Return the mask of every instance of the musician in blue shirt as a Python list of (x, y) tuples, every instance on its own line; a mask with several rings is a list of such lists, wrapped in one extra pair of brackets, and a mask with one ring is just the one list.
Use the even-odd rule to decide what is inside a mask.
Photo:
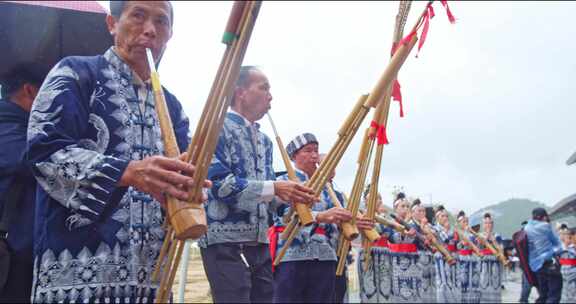
[(40, 86), (45, 77), (46, 73), (40, 66), (32, 64), (24, 64), (16, 67), (2, 78), (2, 98), (0, 100), (0, 153), (0, 221), (6, 227), (0, 227), (0, 246), (5, 246), (9, 251), (10, 261), (6, 268), (2, 267), (0, 276), (6, 276), (6, 283), (4, 287), (0, 286), (0, 302), (29, 302), (32, 284), (33, 258), (33, 228), (36, 182), (26, 162), (26, 137), (29, 113)]
[(562, 291), (562, 278), (559, 263), (555, 258), (562, 251), (562, 245), (558, 237), (550, 224), (550, 220), (546, 210), (542, 208), (535, 208), (532, 212), (532, 218), (527, 224), (524, 229), (527, 233), (529, 254), (529, 265), (531, 270), (535, 272), (538, 280), (538, 290), (540, 303), (559, 303)]
[(205, 206), (208, 224), (207, 234), (200, 241), (201, 253), (214, 302), (271, 302), (273, 294), (272, 277), (272, 264), (268, 243), (268, 216), (284, 203), (291, 201), (310, 203), (316, 201), (312, 191), (300, 183), (284, 180), (276, 180), (272, 164), (273, 146), (268, 136), (260, 131), (258, 122), (271, 107), (270, 84), (265, 74), (259, 69), (253, 66), (246, 66), (241, 68), (231, 104), (231, 110), (226, 115), (223, 128), (220, 133), (214, 156), (208, 172), (208, 177), (213, 183), (208, 202)]

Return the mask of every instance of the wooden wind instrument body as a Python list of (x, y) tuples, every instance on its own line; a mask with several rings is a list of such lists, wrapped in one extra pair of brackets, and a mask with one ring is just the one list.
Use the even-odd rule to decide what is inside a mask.
[(436, 250), (442, 254), (442, 255), (445, 259), (447, 263), (451, 265), (455, 263), (456, 261), (446, 247), (440, 242), (438, 240), (436, 236), (430, 229), (427, 225), (421, 225), (418, 221), (414, 219), (414, 222), (420, 230), (424, 232), (424, 233), (430, 241), (431, 246)]
[(466, 243), (466, 246), (470, 247), (474, 253), (475, 254), (478, 256), (482, 256), (482, 254), (478, 247), (471, 241), (465, 233), (466, 232), (458, 227), (455, 227), (455, 230), (458, 235), (460, 240)]
[[(222, 42), (227, 45), (225, 52), (191, 142), (187, 150), (187, 161), (195, 166), (196, 170), (193, 176), (193, 185), (189, 190), (192, 198), (187, 202), (181, 202), (168, 197), (166, 235), (158, 258), (156, 267), (152, 275), (152, 281), (156, 282), (160, 277), (160, 283), (156, 294), (155, 303), (164, 303), (168, 302), (172, 285), (180, 262), (186, 239), (196, 239), (203, 235), (207, 229), (205, 212), (203, 206), (203, 182), (206, 178), (209, 168), (230, 101), (230, 96), (239, 72), (262, 1), (235, 1), (228, 20)], [(171, 130), (167, 109), (160, 103), (157, 109), (161, 126), (166, 155), (171, 156), (179, 156), (179, 150), (173, 149), (175, 140), (166, 130)], [(153, 86), (159, 87), (158, 75), (153, 73), (152, 78)], [(156, 100), (161, 100), (160, 90), (155, 90), (155, 96)], [(155, 68), (151, 66), (151, 71), (155, 72)]]
[[(341, 232), (347, 240), (351, 241), (358, 237), (359, 236), (359, 232), (356, 226), (351, 224), (350, 222), (344, 222), (340, 224)], [(344, 208), (337, 196), (334, 189), (333, 190), (333, 185), (331, 183), (327, 183), (326, 186), (329, 195), (335, 206), (340, 208)]]
[[(274, 133), (276, 141), (280, 151), (283, 162), (287, 171), (287, 175), (290, 180), (296, 182), (300, 182), (296, 175), (294, 168), (292, 165), (290, 158), (286, 150), (283, 142), (276, 128), (276, 126), (270, 114), (268, 112), (267, 114)], [(293, 205), (296, 213), (298, 216), (301, 225), (307, 226), (313, 223), (314, 221), (310, 208), (306, 205), (301, 203), (294, 203)]]
[(230, 97), (239, 72), (261, 3), (260, 1), (235, 1), (226, 27), (222, 42), (227, 45), (224, 55), (213, 83), (203, 111), (188, 149), (188, 161), (196, 167), (196, 171), (194, 175), (194, 187), (189, 191), (192, 197), (191, 202), (183, 206), (179, 206), (169, 213), (170, 221), (174, 228), (176, 239), (197, 239), (206, 232), (206, 220), (202, 203), (202, 181), (206, 179), (217, 142), (218, 137), (223, 125), (227, 110), (230, 104)]
[[(150, 71), (150, 77), (154, 96), (155, 108), (159, 122), (164, 150), (164, 155), (168, 157), (175, 158), (180, 157), (180, 152), (174, 131), (172, 122), (158, 74), (155, 67), (155, 63), (150, 49), (147, 49), (147, 55)], [(204, 233), (206, 229), (206, 219), (203, 207), (198, 210), (189, 208), (190, 203), (181, 201), (171, 196), (167, 196), (167, 211), (171, 224), (178, 232), (182, 227), (182, 217), (192, 218), (195, 224), (193, 229), (199, 229), (200, 233)], [(183, 213), (180, 211), (186, 211)]]
[(510, 262), (503, 253), (498, 245), (491, 242), (486, 238), (480, 234), (471, 229), (469, 229), (470, 233), (472, 233), (482, 244), (485, 247), (495, 255), (500, 261), (503, 265), (504, 266), (508, 266)]
[(391, 228), (400, 233), (405, 234), (406, 234), (407, 231), (405, 227), (392, 219), (389, 219), (383, 216), (379, 215), (375, 215), (375, 221), (378, 223)]

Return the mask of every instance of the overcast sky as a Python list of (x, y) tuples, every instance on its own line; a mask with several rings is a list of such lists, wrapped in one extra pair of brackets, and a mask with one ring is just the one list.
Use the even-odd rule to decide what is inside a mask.
[[(443, 203), (451, 210), (462, 208), (468, 212), (510, 198), (529, 198), (550, 205), (575, 192), (576, 166), (566, 166), (565, 162), (576, 149), (574, 126), (576, 107), (571, 89), (575, 79), (576, 29), (570, 21), (576, 8), (576, 2), (450, 2), (451, 8), (458, 20), (455, 25), (450, 25), (439, 2), (434, 4), (436, 11), (426, 43), (419, 57), (410, 56), (399, 76), (404, 98), (405, 118), (398, 118), (398, 103), (393, 102), (388, 129), (390, 144), (385, 148), (380, 185), (386, 201), (390, 205), (392, 187), (403, 186), (409, 196), (419, 196), (426, 202)], [(398, 2), (264, 2), (252, 38), (244, 63), (259, 66), (268, 76), (272, 86), (272, 114), (285, 143), (302, 132), (312, 132), (320, 139), (320, 150), (327, 152), (336, 139), (336, 133), (358, 96), (371, 90), (387, 64)], [(159, 70), (163, 84), (180, 99), (195, 127), (224, 50), (220, 40), (232, 2), (174, 2), (175, 16), (174, 33)], [(339, 187), (349, 192), (355, 173), (360, 140), (357, 135), (338, 168), (336, 181)], [(407, 26), (411, 27), (426, 3), (415, 2)], [(272, 131), (266, 120), (261, 120), (262, 130), (273, 138)], [(275, 169), (284, 170), (279, 154), (275, 149)]]

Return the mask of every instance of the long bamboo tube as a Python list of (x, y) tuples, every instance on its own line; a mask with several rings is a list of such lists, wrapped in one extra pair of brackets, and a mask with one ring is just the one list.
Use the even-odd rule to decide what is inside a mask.
[[(373, 141), (366, 141), (367, 137), (366, 136), (363, 145), (371, 145), (367, 148), (361, 147), (361, 153), (366, 153), (365, 157), (359, 157), (358, 161), (359, 163), (357, 172), (351, 192), (350, 199), (347, 208), (353, 215), (351, 222), (354, 226), (356, 222), (356, 216), (358, 213), (360, 198), (362, 194), (371, 157)], [(351, 242), (343, 238), (338, 246), (337, 251), (341, 254), (348, 251)], [(343, 275), (343, 272), (345, 261), (344, 259), (340, 259), (337, 264), (336, 275), (339, 276)]]
[(463, 230), (458, 227), (455, 227), (455, 230), (461, 241), (465, 242), (467, 246), (469, 246), (472, 250), (477, 256), (482, 256), (482, 254), (478, 247), (470, 240)]
[[(217, 143), (217, 138), (224, 122), (225, 115), (230, 103), (232, 91), (240, 70), (241, 64), (243, 60), (255, 20), (260, 8), (261, 2), (248, 2), (246, 10), (246, 17), (239, 33), (240, 37), (236, 41), (238, 46), (237, 51), (232, 53), (232, 60), (233, 64), (231, 64), (228, 75), (223, 79), (222, 90), (218, 90), (216, 96), (216, 101), (221, 101), (221, 106), (216, 114), (217, 119), (215, 124), (209, 124), (207, 132), (207, 137), (204, 144), (199, 147), (200, 151), (198, 154), (191, 153), (191, 160), (194, 165), (194, 157), (197, 155), (197, 165), (200, 169), (199, 174), (195, 174), (194, 178), (199, 182), (206, 177), (210, 161), (213, 157), (213, 153)], [(197, 202), (202, 195), (200, 187), (196, 190)]]
[[(188, 148), (188, 161), (195, 165), (194, 186), (190, 191), (192, 197), (190, 202), (181, 202), (168, 199), (168, 219), (171, 225), (166, 236), (153, 277), (154, 281), (161, 275), (160, 287), (157, 292), (155, 303), (167, 302), (184, 247), (183, 239), (197, 238), (206, 232), (206, 219), (202, 203), (202, 183), (207, 175), (207, 170), (214, 151), (217, 137), (222, 127), (225, 115), (230, 102), (228, 97), (233, 83), (237, 77), (261, 3), (260, 1), (253, 1), (249, 2), (237, 1), (234, 5), (227, 25), (223, 40), (227, 47), (204, 109), (191, 143)], [(153, 86), (155, 81), (159, 84), (157, 74), (152, 76)], [(170, 138), (163, 133), (163, 141)]]
[[(351, 241), (358, 237), (359, 233), (357, 227), (348, 222), (344, 222), (340, 224), (342, 233), (347, 240)], [(337, 196), (335, 192), (331, 183), (327, 183), (326, 187), (329, 195), (336, 207), (343, 208), (343, 206)]]
[[(344, 126), (348, 126), (350, 120), (354, 121), (358, 126), (362, 122), (370, 107), (377, 107), (380, 100), (381, 102), (383, 94), (382, 91), (391, 86), (394, 79), (416, 43), (418, 39), (417, 35), (413, 35), (408, 42), (399, 46), (378, 82), (370, 94), (366, 96), (363, 106), (355, 106), (353, 112), (345, 121)], [(341, 149), (336, 153), (332, 154), (332, 149), (328, 154), (325, 160), (318, 169), (314, 175), (310, 180), (309, 186), (318, 194), (326, 182), (330, 174), (336, 167), (348, 145), (342, 147), (338, 147), (338, 142), (333, 148)], [(347, 140), (349, 144), (358, 129), (355, 127), (341, 128), (339, 132), (351, 134)], [(291, 242), (286, 242), (283, 246), (289, 246)], [(356, 115), (357, 111), (364, 115)], [(377, 96), (370, 96), (375, 93)], [(360, 111), (365, 108), (367, 111)], [(417, 22), (421, 22), (421, 17)]]
[[(342, 157), (346, 149), (349, 145), (360, 125), (368, 112), (369, 109), (363, 106), (355, 107), (355, 112), (349, 115), (351, 122), (349, 125), (349, 129), (344, 135), (340, 136), (325, 158), (306, 185), (312, 188), (317, 195), (319, 195), (322, 188), (319, 186), (321, 181), (326, 182), (338, 163)], [(287, 228), (290, 227), (294, 227), (291, 229), (299, 229), (301, 226), (298, 217), (294, 217)], [(286, 229), (280, 236), (284, 239), (289, 239), (288, 236), (294, 233), (292, 232), (294, 231)], [(283, 258), (283, 253), (287, 250), (280, 250), (279, 254), (276, 256), (275, 265)], [(356, 104), (363, 104), (368, 95), (362, 95)], [(283, 245), (286, 247), (291, 245), (291, 240), (289, 240)], [(298, 224), (293, 223), (295, 220)]]
[[(287, 152), (270, 114), (271, 113), (267, 113), (270, 123), (274, 132), (276, 141), (282, 157), (287, 173), (289, 179), (295, 182), (299, 182), (289, 156)], [(299, 218), (301, 225), (307, 226), (313, 223), (314, 221), (310, 208), (306, 205), (301, 203), (294, 203), (294, 208)]]
[(398, 232), (405, 234), (407, 232), (404, 226), (391, 219), (389, 219), (380, 215), (375, 215), (375, 221), (378, 223), (391, 228), (397, 231)]
[(414, 218), (414, 222), (417, 227), (425, 234), (430, 241), (432, 247), (441, 253), (446, 260), (449, 264), (453, 264), (456, 262), (450, 253), (444, 245), (439, 242), (435, 235), (426, 225), (422, 225), (415, 219)]
[(492, 244), (489, 240), (473, 230), (469, 228), (468, 231), (476, 237), (482, 244), (485, 247), (493, 253), (500, 261), (503, 265), (504, 266), (508, 266), (510, 262), (505, 256), (503, 252), (501, 251), (499, 246), (495, 245)]

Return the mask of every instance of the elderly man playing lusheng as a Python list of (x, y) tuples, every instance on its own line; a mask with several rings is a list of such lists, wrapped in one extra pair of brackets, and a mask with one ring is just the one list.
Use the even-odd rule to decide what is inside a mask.
[[(191, 185), (194, 167), (180, 160), (163, 157), (163, 147), (158, 119), (149, 82), (149, 71), (145, 49), (150, 48), (157, 63), (161, 57), (172, 34), (173, 10), (169, 1), (111, 1), (111, 14), (105, 18), (109, 29), (114, 38), (114, 45), (103, 55), (92, 57), (68, 57), (59, 62), (50, 72), (40, 90), (33, 106), (28, 129), (29, 156), (39, 185), (36, 203), (37, 211), (35, 234), (35, 262), (33, 296), (34, 302), (95, 302), (108, 303), (131, 302), (150, 302), (154, 299), (157, 282), (152, 282), (151, 277), (164, 237), (163, 223), (165, 219), (161, 207), (167, 194), (182, 200), (188, 200), (187, 188)], [(189, 141), (189, 122), (183, 112), (180, 102), (164, 89), (169, 112), (180, 149), (184, 151)], [(203, 185), (207, 187), (211, 184), (206, 180)]]
[[(351, 220), (352, 216), (351, 212), (341, 207), (337, 207), (330, 197), (325, 187), (321, 194), (320, 201), (312, 206), (312, 213), (317, 223), (303, 228), (297, 234), (274, 273), (274, 303), (328, 303), (334, 301), (336, 263), (337, 259), (336, 252), (338, 238), (339, 234), (337, 224)], [(307, 181), (316, 171), (319, 162), (318, 141), (312, 133), (305, 133), (298, 136), (289, 143), (286, 149), (295, 166), (297, 178), (302, 182)], [(283, 219), (284, 215), (290, 211), (289, 206), (280, 206), (275, 215), (275, 225), (279, 234), (287, 224)], [(357, 223), (361, 229), (373, 229), (373, 223), (368, 220), (359, 220)], [(271, 244), (277, 251), (284, 246), (286, 240), (279, 240), (277, 244)], [(289, 176), (283, 175), (279, 179), (287, 180)]]
[(276, 181), (272, 163), (272, 141), (260, 131), (258, 121), (267, 113), (271, 106), (270, 84), (265, 74), (258, 68), (251, 66), (243, 66), (240, 71), (233, 97), (231, 110), (227, 115), (218, 142), (213, 160), (209, 170), (208, 177), (214, 185), (210, 192), (210, 198), (206, 206), (208, 222), (208, 231), (200, 243), (203, 262), (210, 285), (213, 299), (216, 303), (227, 302), (271, 302), (273, 293), (271, 265), (267, 234), (269, 214), (285, 202), (294, 200), (306, 203), (310, 203), (316, 200), (311, 189), (298, 183), (284, 180)]

